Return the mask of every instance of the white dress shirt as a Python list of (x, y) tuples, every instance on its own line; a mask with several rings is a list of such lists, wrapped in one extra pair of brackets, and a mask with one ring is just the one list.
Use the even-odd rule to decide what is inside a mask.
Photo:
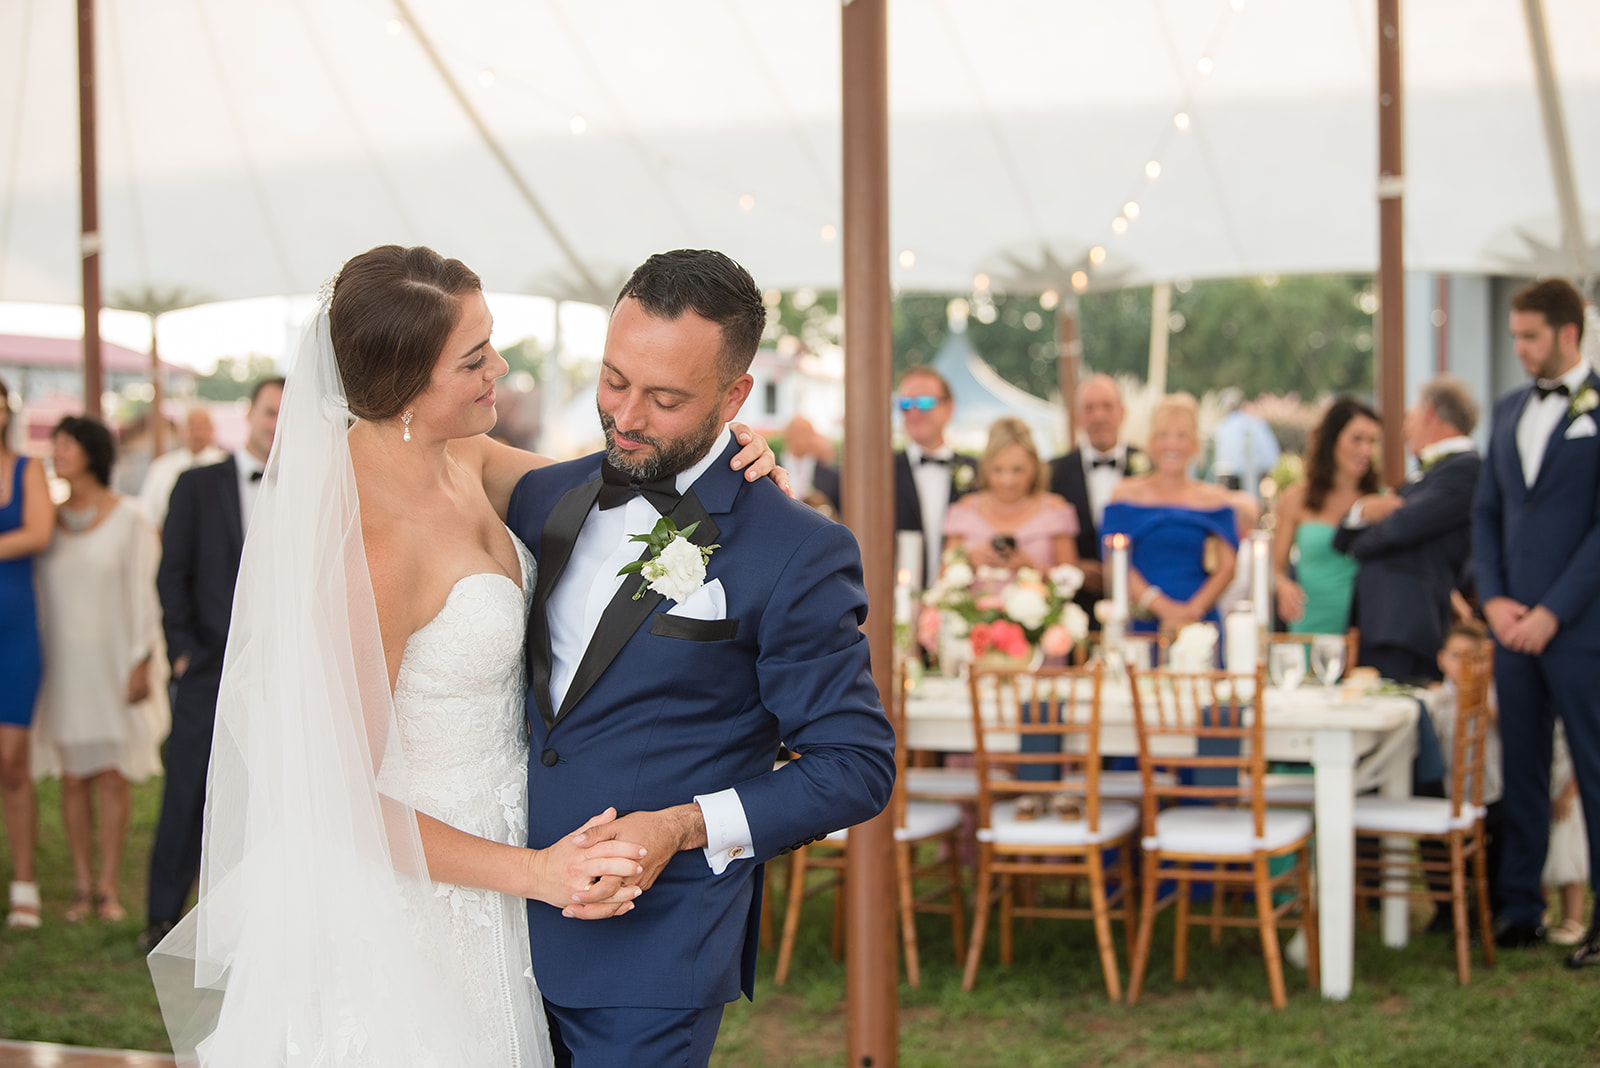
[(264, 471), (264, 464), (256, 459), (246, 450), (240, 449), (234, 453), (238, 480), (241, 509), (242, 532), (247, 535), (260, 484), (260, 478), (250, 476)]
[[(1102, 526), (1104, 510), (1116, 488), (1123, 478), (1126, 465), (1126, 446), (1120, 443), (1104, 453), (1085, 443), (1080, 452), (1086, 487), (1096, 531)], [(1092, 462), (1097, 459), (1114, 461), (1114, 466), (1095, 467)]]
[[(953, 450), (946, 445), (927, 453), (914, 442), (908, 442), (905, 450), (918, 496), (923, 531), (928, 583), (932, 583), (940, 575), (943, 547), (943, 530), (946, 514), (951, 501), (951, 490), (955, 458)], [(923, 455), (946, 461), (942, 463), (922, 464)]]
[(1516, 440), (1526, 486), (1531, 487), (1536, 481), (1549, 440), (1561, 422), (1574, 396), (1579, 392), (1590, 371), (1587, 361), (1580, 359), (1575, 366), (1555, 381), (1568, 387), (1570, 395), (1551, 394), (1542, 399), (1532, 393), (1523, 408), (1516, 427)]
[[(567, 563), (548, 598), (546, 613), (552, 653), (550, 693), (552, 708), (559, 710), (604, 611), (625, 581), (640, 582), (638, 575), (618, 576), (619, 569), (639, 558), (643, 548), (630, 537), (649, 532), (661, 516), (654, 506), (640, 495), (621, 506), (603, 510), (592, 504), (577, 537)], [(693, 798), (701, 807), (707, 833), (706, 860), (716, 874), (720, 874), (731, 860), (753, 857), (753, 838), (737, 791), (730, 789)], [(699, 463), (677, 475), (674, 483), (680, 493), (688, 491), (695, 481), (719, 459), (732, 437), (726, 426)]]

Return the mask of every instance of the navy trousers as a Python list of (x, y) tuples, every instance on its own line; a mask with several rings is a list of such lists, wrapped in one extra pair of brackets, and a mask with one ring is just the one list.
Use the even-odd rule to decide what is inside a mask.
[(173, 685), (171, 730), (163, 751), (165, 774), (162, 805), (151, 850), (147, 905), (147, 924), (175, 923), (183, 916), (187, 900), (197, 881), (201, 866), (205, 797), (219, 683), (219, 678), (181, 680)]
[(1600, 744), (1600, 653), (1578, 651), (1528, 656), (1495, 647), (1495, 680), (1499, 702), (1504, 777), (1503, 816), (1505, 835), (1500, 874), (1501, 922), (1531, 927), (1539, 923), (1544, 905), (1540, 883), (1548, 846), (1550, 823), (1550, 778), (1554, 720), (1559, 715), (1565, 726), (1587, 828), (1591, 886), (1600, 889)]
[(558, 1006), (544, 1001), (557, 1068), (656, 1068), (703, 1068), (708, 1064), (716, 1039), (723, 1010), (721, 1005), (703, 1009), (681, 1009), (622, 1007), (575, 1009)]

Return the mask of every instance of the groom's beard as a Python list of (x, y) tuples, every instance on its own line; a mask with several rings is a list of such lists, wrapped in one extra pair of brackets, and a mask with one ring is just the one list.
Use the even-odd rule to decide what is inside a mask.
[(678, 474), (692, 467), (706, 455), (723, 427), (715, 407), (702, 424), (681, 438), (670, 440), (648, 437), (630, 432), (625, 435), (632, 441), (652, 447), (653, 451), (645, 455), (620, 449), (615, 443), (616, 424), (614, 419), (597, 406), (597, 410), (605, 434), (607, 458), (613, 465), (639, 481), (650, 481)]

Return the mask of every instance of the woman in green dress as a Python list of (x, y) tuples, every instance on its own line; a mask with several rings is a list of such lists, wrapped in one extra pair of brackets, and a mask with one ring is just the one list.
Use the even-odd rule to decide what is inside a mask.
[(1373, 459), (1382, 435), (1377, 413), (1354, 397), (1340, 397), (1329, 408), (1309, 438), (1304, 480), (1286, 488), (1280, 499), (1276, 531), (1275, 560), (1278, 612), (1293, 633), (1343, 633), (1347, 629), (1356, 562), (1331, 547), (1334, 532), (1359, 497), (1378, 492), (1379, 484)]

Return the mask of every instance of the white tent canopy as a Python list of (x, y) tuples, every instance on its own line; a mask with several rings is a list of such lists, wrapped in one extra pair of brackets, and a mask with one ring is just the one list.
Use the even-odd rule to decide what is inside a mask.
[[(838, 0), (283, 0), (100, 0), (97, 10), (105, 290), (175, 285), (212, 299), (314, 291), (345, 257), (379, 242), (426, 243), (466, 260), (494, 289), (601, 298), (650, 251), (689, 245), (728, 250), (769, 287), (836, 286), (841, 274)], [(980, 271), (1016, 290), (1059, 286), (1079, 266), (1100, 286), (1182, 277), (1374, 269), (1377, 260), (1375, 11), (1369, 0), (901, 0), (891, 5), (891, 194), (895, 284), (906, 289), (966, 290)], [(1560, 228), (1520, 0), (1405, 0), (1406, 258), (1411, 269), (1488, 273), (1562, 270)], [(0, 300), (77, 301), (79, 293), (74, 6), (69, 0), (11, 0), (0, 20)], [(1593, 0), (1544, 0), (1578, 188), (1591, 238), (1600, 234), (1600, 8)], [(484, 136), (499, 144), (531, 196), (520, 192)], [(482, 120), (476, 129), (451, 82)]]

